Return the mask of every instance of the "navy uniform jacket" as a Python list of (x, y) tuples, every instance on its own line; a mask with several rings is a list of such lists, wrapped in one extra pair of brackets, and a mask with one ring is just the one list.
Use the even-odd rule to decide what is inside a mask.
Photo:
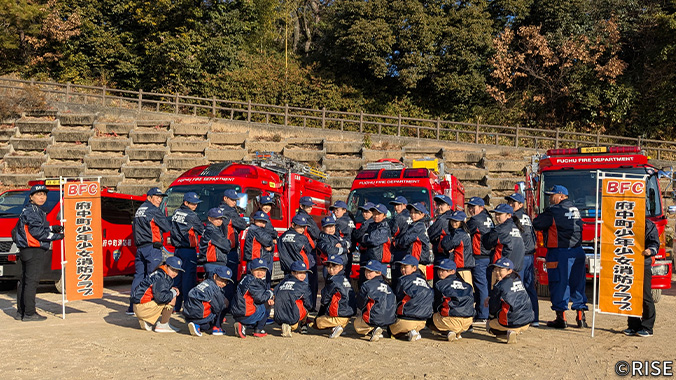
[(494, 226), (492, 218), (486, 210), (482, 210), (480, 213), (473, 216), (466, 222), (469, 230), (472, 243), (472, 248), (474, 256), (490, 257), (492, 254), (492, 250), (485, 247), (482, 242), (482, 236), (490, 231)]
[(392, 260), (391, 247), (392, 238), (391, 240), (389, 225), (384, 219), (381, 223), (370, 223), (367, 230), (363, 236), (361, 242), (365, 248), (365, 252), (361, 255), (360, 262), (364, 264), (370, 260), (375, 260), (388, 265)]
[(459, 276), (453, 274), (442, 280), (436, 281), (434, 286), (435, 294), (434, 308), (443, 317), (460, 317), (465, 318), (470, 317), (474, 317), (475, 313), (475, 300), (472, 286), (467, 283)]
[(645, 221), (645, 249), (651, 249), (651, 256), (645, 257), (645, 265), (652, 265), (652, 261), (659, 251), (660, 243), (659, 238), (659, 234), (655, 224), (647, 218)]
[(203, 234), (205, 229), (204, 225), (195, 212), (185, 205), (181, 205), (178, 209), (176, 209), (171, 219), (171, 232), (170, 236), (172, 245), (177, 248), (196, 248), (198, 245), (199, 237)]
[(312, 294), (308, 281), (300, 281), (289, 273), (275, 288), (274, 291), (275, 298), (274, 309), (274, 319), (279, 325), (284, 323), (292, 325), (297, 323), (309, 313), (306, 311), (312, 308)]
[[(272, 241), (278, 238), (278, 236), (277, 232), (272, 224), (269, 212), (268, 214), (266, 214), (270, 220), (266, 223), (264, 229), (269, 235)], [(256, 213), (254, 212), (250, 215), (250, 219), (252, 222), (250, 226), (250, 227), (254, 225), (253, 222), (253, 215)], [(256, 210), (259, 211), (264, 212), (261, 210)]]
[(432, 245), (432, 249), (435, 256), (442, 252), (439, 245), (444, 236), (448, 235), (449, 231), (449, 219), (453, 212), (450, 210), (440, 215), (436, 216), (434, 223), (427, 228), (427, 233), (429, 237), (430, 242)]
[(135, 214), (133, 226), (134, 240), (137, 247), (155, 243), (162, 243), (162, 234), (171, 231), (171, 226), (167, 218), (160, 209), (148, 201), (145, 201), (137, 210)]
[(507, 327), (521, 327), (533, 322), (534, 316), (530, 299), (526, 290), (518, 275), (514, 272), (496, 283), (491, 290), (489, 296), (489, 313), (497, 318), (500, 325)]
[(309, 224), (305, 231), (305, 235), (312, 249), (315, 249), (316, 245), (316, 241), (319, 237), (321, 231), (312, 216), (300, 208), (297, 213), (298, 214), (305, 216)]
[(200, 241), (199, 248), (198, 259), (211, 263), (216, 262), (227, 264), (228, 262), (227, 254), (231, 248), (230, 242), (223, 234), (220, 228), (209, 222), (208, 223)]
[(535, 230), (543, 231), (544, 240), (546, 248), (575, 248), (581, 246), (583, 224), (579, 211), (570, 199), (565, 199), (558, 204), (550, 206), (533, 220), (533, 226)]
[(355, 314), (356, 304), (356, 300), (354, 291), (348, 279), (344, 275), (342, 272), (328, 278), (324, 287), (321, 292), (321, 306), (318, 315), (326, 315), (330, 317), (350, 317)]
[(366, 250), (361, 243), (362, 239), (369, 227), (369, 225), (373, 223), (373, 218), (365, 220), (357, 230), (357, 228), (353, 229), (352, 234), (352, 246), (356, 249), (358, 244), (361, 252)]
[[(330, 235), (322, 232), (319, 237), (317, 241), (317, 248), (323, 260), (326, 260), (329, 256), (334, 255), (341, 256), (343, 263), (347, 263), (348, 256), (349, 242), (341, 237), (334, 235)], [(341, 246), (336, 247), (337, 243)]]
[(207, 278), (199, 284), (189, 291), (187, 298), (183, 304), (183, 313), (186, 318), (190, 320), (198, 320), (205, 319), (205, 322), (210, 321), (218, 317), (221, 312), (227, 305), (227, 300), (223, 291), (212, 278)]
[(251, 274), (247, 274), (238, 284), (236, 293), (231, 311), (234, 317), (245, 317), (250, 316), (255, 313), (256, 307), (265, 303), (269, 300), (273, 298), (273, 291), (268, 288), (265, 278), (261, 279), (256, 278)]
[(273, 260), (273, 251), (267, 251), (264, 247), (273, 247), (273, 240), (268, 231), (255, 225), (251, 225), (248, 229), (245, 241), (243, 254), (243, 258), (246, 262), (261, 258), (265, 260), (270, 264)]
[(418, 320), (425, 320), (431, 317), (433, 313), (434, 292), (429, 286), (424, 278), (417, 273), (413, 273), (399, 278), (396, 293), (397, 305), (396, 314), (398, 318)]
[(390, 286), (385, 283), (381, 275), (374, 278), (363, 283), (358, 294), (356, 304), (360, 312), (363, 319), (368, 325), (376, 327), (382, 327), (392, 325), (396, 320), (396, 297)]
[(131, 302), (134, 304), (144, 304), (153, 300), (158, 304), (168, 304), (174, 298), (175, 294), (172, 290), (174, 280), (168, 275), (166, 265), (162, 265), (147, 277), (143, 279), (135, 289), (131, 292)]
[(354, 222), (347, 212), (341, 217), (336, 219), (336, 233), (342, 238), (349, 240), (351, 239), (353, 229), (355, 228)]
[(239, 234), (247, 228), (247, 223), (245, 219), (239, 215), (236, 209), (229, 206), (225, 203), (221, 203), (219, 207), (223, 212), (224, 217), (221, 228), (223, 235), (227, 237), (230, 242), (231, 250), (237, 248), (239, 243)]
[(12, 237), (18, 249), (31, 248), (40, 248), (48, 250), (51, 241), (59, 240), (63, 238), (64, 234), (51, 232), (51, 228), (46, 218), (46, 213), (41, 208), (34, 204), (29, 202), (23, 209), (16, 226), (16, 234)]
[(514, 216), (518, 218), (524, 230), (525, 231), (521, 234), (524, 242), (524, 249), (526, 255), (530, 255), (534, 254), (535, 250), (535, 245), (536, 239), (534, 230), (532, 222), (528, 215), (525, 214), (523, 208), (514, 212)]
[(475, 260), (472, 247), (470, 235), (463, 228), (458, 228), (456, 229), (450, 229), (449, 235), (445, 236), (442, 240), (440, 245), (443, 251), (443, 258), (450, 258), (455, 262), (458, 270), (474, 268), (475, 264)]
[(403, 209), (401, 213), (397, 213), (390, 221), (391, 233), (393, 237), (397, 237), (400, 234), (406, 231), (406, 230), (412, 222), (410, 217), (410, 213), (408, 209)]
[(395, 256), (393, 261), (401, 260), (407, 253), (418, 259), (420, 264), (425, 265), (431, 263), (430, 250), (430, 243), (423, 220), (420, 220), (409, 225), (407, 229), (406, 229), (397, 236), (394, 256)]
[(513, 220), (510, 218), (503, 223), (495, 226), (495, 228), (482, 237), (482, 242), (485, 247), (489, 249), (495, 249), (492, 262), (494, 263), (502, 257), (510, 259), (514, 264), (514, 271), (519, 272), (523, 266), (524, 254), (524, 244), (519, 230)]
[(299, 234), (292, 228), (290, 228), (279, 238), (277, 246), (282, 270), (286, 273), (290, 272), (290, 270), (292, 263), (298, 260), (302, 260), (305, 264), (307, 268), (311, 268), (315, 266), (316, 260), (312, 253), (312, 249), (305, 235)]

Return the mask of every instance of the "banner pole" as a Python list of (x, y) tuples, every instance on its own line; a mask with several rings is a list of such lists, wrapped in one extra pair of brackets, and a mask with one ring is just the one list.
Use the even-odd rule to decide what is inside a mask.
[[(61, 282), (62, 304), (62, 319), (65, 320), (66, 313), (65, 312), (66, 295), (65, 288), (66, 284), (65, 275), (65, 250), (64, 245), (65, 233), (64, 235), (64, 239), (61, 239), (60, 243), (61, 251)], [(64, 220), (63, 197), (63, 178), (61, 175), (59, 178), (60, 213), (61, 211), (60, 225), (63, 227), (65, 220)]]
[(595, 328), (595, 324), (597, 309), (597, 282), (601, 277), (597, 275), (597, 271), (600, 275), (600, 268), (596, 267), (598, 256), (598, 244), (600, 244), (599, 235), (600, 216), (599, 203), (599, 185), (601, 173), (598, 169), (596, 172), (596, 198), (595, 203), (594, 246), (594, 263), (593, 284), (593, 307), (592, 322), (591, 337), (594, 338)]

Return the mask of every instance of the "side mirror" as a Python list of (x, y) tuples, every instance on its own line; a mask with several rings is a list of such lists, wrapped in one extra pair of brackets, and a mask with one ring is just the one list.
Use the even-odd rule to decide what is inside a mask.
[(245, 210), (247, 209), (248, 199), (248, 194), (244, 193), (238, 193), (239, 199), (238, 197), (237, 203), (237, 207), (238, 207)]
[(526, 184), (524, 181), (520, 181), (515, 184), (514, 189), (515, 193), (518, 193), (525, 197), (526, 197), (525, 191), (526, 189)]

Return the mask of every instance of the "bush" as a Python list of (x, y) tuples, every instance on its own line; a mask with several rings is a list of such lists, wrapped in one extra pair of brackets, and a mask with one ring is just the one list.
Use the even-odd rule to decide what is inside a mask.
[(28, 86), (20, 89), (4, 89), (0, 91), (0, 98), (3, 98), (0, 102), (0, 120), (20, 117), (21, 113), (25, 111), (38, 110), (47, 108), (46, 95), (34, 86)]

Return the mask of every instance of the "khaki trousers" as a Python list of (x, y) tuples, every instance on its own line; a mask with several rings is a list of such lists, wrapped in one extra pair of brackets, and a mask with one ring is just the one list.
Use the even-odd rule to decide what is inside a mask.
[(467, 331), (472, 326), (473, 318), (471, 317), (444, 317), (439, 313), (435, 313), (433, 316), (433, 322), (436, 328), (440, 331), (446, 332), (447, 331), (451, 331), (457, 334)]

